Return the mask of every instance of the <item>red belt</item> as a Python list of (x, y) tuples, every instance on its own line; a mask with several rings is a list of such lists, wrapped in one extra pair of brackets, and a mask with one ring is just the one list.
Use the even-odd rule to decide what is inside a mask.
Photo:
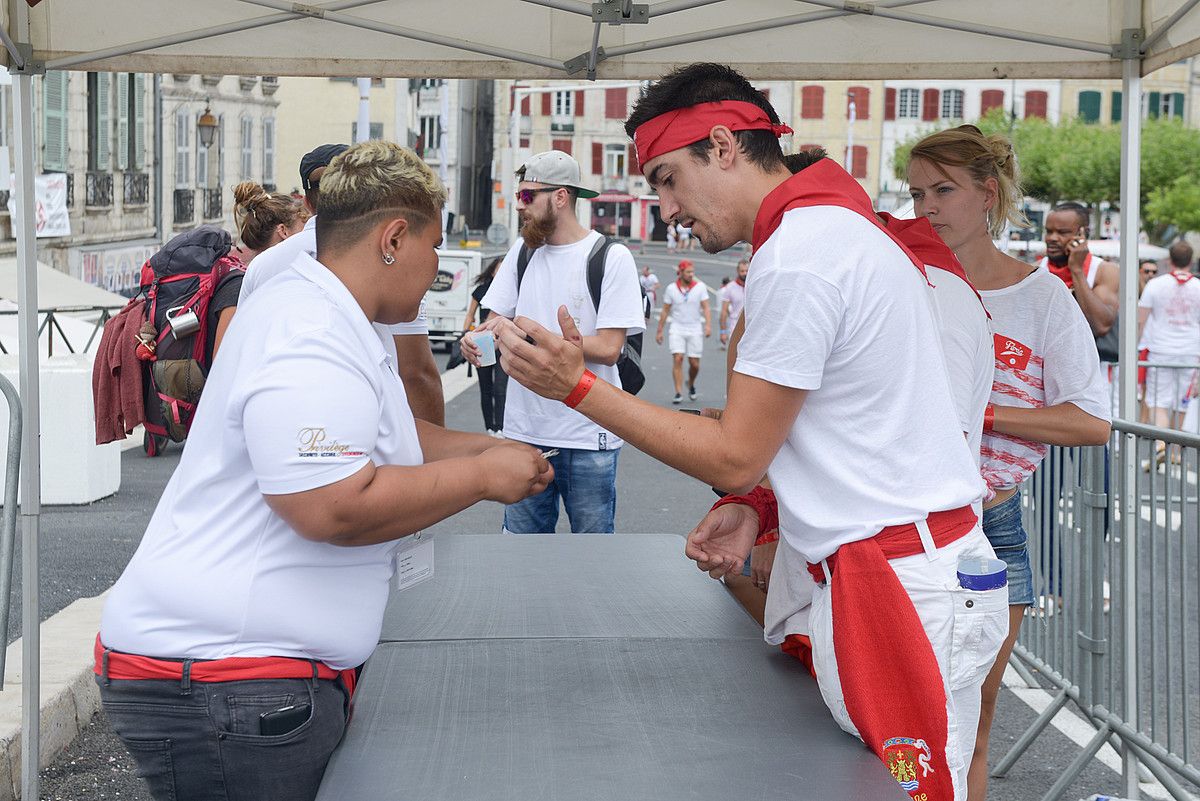
[[(187, 660), (189, 680), (199, 682), (217, 682), (284, 679), (310, 679), (314, 677), (318, 679), (341, 680), (351, 694), (354, 688), (355, 673), (353, 669), (338, 671), (323, 663), (288, 657), (267, 656), (263, 657), (233, 657), (211, 660)], [(94, 650), (94, 673), (99, 676), (121, 680), (183, 680), (185, 660), (176, 661), (114, 651), (105, 647), (97, 634)]]
[[(931, 513), (926, 520), (936, 548), (940, 548), (953, 543), (973, 530), (978, 519), (970, 505), (957, 509)], [(916, 555), (925, 551), (914, 523), (886, 527), (872, 538), (879, 546), (887, 560)], [(808, 563), (808, 570), (817, 583), (825, 583), (825, 577), (821, 564)], [(834, 572), (837, 556), (837, 552), (825, 559), (831, 576)]]

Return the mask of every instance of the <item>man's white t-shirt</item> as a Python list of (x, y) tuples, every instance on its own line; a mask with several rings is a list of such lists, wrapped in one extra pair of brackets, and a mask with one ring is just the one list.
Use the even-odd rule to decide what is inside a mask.
[(672, 332), (691, 334), (703, 333), (704, 318), (701, 304), (708, 300), (708, 287), (697, 279), (687, 288), (682, 287), (678, 280), (668, 285), (664, 293), (663, 305), (670, 304), (669, 321)]
[(966, 434), (971, 453), (979, 465), (984, 411), (991, 395), (994, 373), (993, 338), (987, 312), (971, 285), (955, 274), (927, 265), (926, 269), (929, 283), (933, 285), (931, 296), (952, 393), (961, 431)]
[(346, 548), (303, 538), (269, 508), (263, 496), (308, 491), (346, 479), (367, 465), (418, 465), (424, 462), (414, 420), (395, 366), (365, 315), (341, 281), (304, 253), (272, 285), (240, 306), (210, 375), (182, 459), (163, 494), (138, 549), (105, 603), (100, 633), (104, 645), (120, 651), (169, 658), (209, 659), (274, 655), (318, 660), (338, 670), (362, 664), (376, 646), (389, 591), (395, 542)]
[(643, 274), (639, 276), (640, 284), (647, 294), (654, 295), (655, 292), (660, 283), (659, 278), (653, 273), (647, 274)]
[(834, 552), (840, 545), (873, 536), (886, 526), (922, 520), (931, 513), (970, 505), (982, 498), (984, 487), (955, 410), (927, 284), (919, 271), (886, 234), (858, 214), (839, 207), (820, 206), (792, 209), (784, 214), (780, 226), (754, 254), (746, 288), (746, 326), (734, 370), (779, 385), (809, 391), (800, 412), (768, 472), (778, 500), (781, 536), (805, 561), (816, 562)]
[[(252, 260), (246, 270), (239, 296), (239, 305), (245, 303), (249, 296), (277, 275), (291, 267), (300, 253), (306, 253), (315, 259), (317, 254), (316, 227), (316, 215), (307, 220), (302, 230), (262, 252)], [(395, 360), (395, 344), (386, 337), (412, 335), (429, 335), (424, 300), (422, 299), (418, 315), (414, 320), (390, 325), (376, 324), (381, 338)]]
[(745, 300), (745, 286), (734, 280), (721, 289), (721, 293), (722, 297), (722, 301), (727, 301), (730, 305), (727, 325), (730, 330), (735, 326), (742, 312)]
[(1181, 283), (1171, 273), (1151, 279), (1147, 284), (1138, 303), (1139, 308), (1150, 309), (1150, 314), (1144, 332), (1144, 346), (1154, 354), (1166, 354), (1184, 356), (1200, 356), (1200, 279), (1193, 276)]
[[(992, 395), (993, 404), (1025, 408), (1041, 408), (1069, 402), (1088, 414), (1106, 421), (1110, 419), (1111, 403), (1095, 347), (1095, 339), (1082, 311), (1063, 281), (1041, 267), (1016, 284), (1001, 289), (980, 291), (993, 320), (995, 367)], [(982, 474), (992, 490), (1015, 487), (1032, 473), (1045, 455), (1049, 446), (1007, 434), (992, 431), (982, 437)]]
[[(561, 332), (558, 320), (558, 307), (566, 305), (582, 336), (591, 336), (601, 329), (625, 329), (627, 334), (635, 334), (645, 329), (636, 264), (627, 246), (615, 243), (608, 247), (598, 312), (587, 286), (587, 261), (600, 233), (590, 232), (581, 241), (568, 245), (545, 245), (533, 251), (518, 293), (517, 264), (523, 240), (518, 238), (502, 262), (481, 305), (504, 317), (526, 316), (556, 334)], [(586, 450), (610, 450), (621, 446), (623, 441), (557, 400), (544, 399), (516, 382), (509, 382), (505, 407), (504, 436), (527, 443)], [(598, 378), (621, 387), (616, 366), (587, 362), (587, 366)]]

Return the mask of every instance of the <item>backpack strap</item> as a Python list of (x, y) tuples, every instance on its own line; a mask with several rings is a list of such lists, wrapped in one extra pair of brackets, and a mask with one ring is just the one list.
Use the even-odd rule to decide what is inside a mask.
[(521, 284), (533, 254), (533, 250), (529, 249), (523, 242), (518, 253), (517, 274), (517, 287), (519, 292)]
[(601, 290), (605, 269), (607, 252), (613, 239), (603, 234), (600, 239), (593, 246), (588, 258), (587, 273), (587, 285), (595, 308), (598, 313), (601, 297)]

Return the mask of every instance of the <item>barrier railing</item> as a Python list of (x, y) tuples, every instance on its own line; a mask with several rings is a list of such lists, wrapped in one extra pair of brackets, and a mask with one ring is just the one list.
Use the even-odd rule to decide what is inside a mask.
[[(1066, 704), (1073, 704), (1096, 728), (1096, 734), (1043, 797), (1043, 801), (1059, 799), (1106, 742), (1137, 757), (1126, 761), (1125, 787), (1138, 787), (1132, 768), (1141, 780), (1157, 779), (1172, 797), (1185, 801), (1200, 783), (1200, 435), (1117, 420), (1109, 447), (1052, 448), (1041, 466), (1022, 488), (1024, 520), (1034, 577), (1035, 603), (1029, 608), (1011, 664), (1031, 687), (1049, 686), (1055, 698), (992, 770), (992, 776), (1004, 776)], [(1131, 499), (1122, 497), (1122, 479), (1128, 469), (1135, 475)], [(1122, 514), (1136, 515), (1133, 526), (1127, 526)], [(1134, 531), (1132, 542), (1125, 542), (1124, 531)]]
[[(46, 335), (47, 356), (54, 356), (56, 341), (71, 354), (90, 352), (93, 345), (97, 344), (105, 324), (122, 306), (80, 306), (78, 307), (61, 307), (39, 310), (39, 319), (38, 336), (40, 342), (42, 335)], [(85, 340), (81, 334), (76, 334), (73, 339), (64, 328), (59, 316), (75, 323), (83, 322), (91, 326)], [(16, 316), (18, 313), (16, 309), (0, 310), (0, 316)], [(0, 353), (8, 354), (9, 350), (1, 337), (0, 340)]]

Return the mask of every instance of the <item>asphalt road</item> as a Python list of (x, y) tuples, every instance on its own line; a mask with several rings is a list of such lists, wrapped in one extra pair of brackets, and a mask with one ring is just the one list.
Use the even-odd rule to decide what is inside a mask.
[[(47, 617), (77, 598), (95, 595), (115, 581), (134, 550), (161, 491), (178, 461), (178, 445), (165, 456), (151, 461), (137, 449), (124, 453), (122, 491), (116, 496), (82, 508), (46, 507), (42, 520), (42, 617)], [(621, 454), (618, 475), (617, 531), (625, 533), (658, 532), (686, 533), (711, 505), (714, 496), (706, 486), (664, 466), (629, 446)], [(150, 801), (135, 774), (130, 759), (100, 713), (83, 735), (43, 774), (43, 799), (124, 799)], [(1057, 729), (1049, 729), (1004, 780), (994, 780), (990, 798), (1017, 801), (1038, 800), (1080, 750)], [(636, 254), (639, 264), (650, 263), (664, 285), (673, 278), (673, 266), (684, 254), (696, 263), (698, 277), (715, 288), (723, 275), (733, 275), (737, 254), (710, 256), (701, 252), (671, 255), (652, 245), (648, 253)], [(1006, 688), (1002, 693), (992, 740), (992, 760), (998, 759), (1035, 717), (1035, 711)], [(714, 316), (714, 336), (707, 341), (698, 384), (699, 400), (684, 406), (724, 405), (724, 351), (719, 349)], [(643, 362), (648, 378), (642, 397), (668, 407), (672, 394), (669, 353), (654, 343), (652, 335), (646, 338)], [(500, 532), (502, 509), (498, 504), (482, 503), (438, 524), (432, 530), (471, 533)], [(1080, 800), (1094, 793), (1116, 794), (1120, 786), (1118, 774), (1094, 759), (1063, 798)], [(466, 430), (483, 430), (477, 388), (471, 387), (447, 405), (447, 425)], [(19, 636), (19, 627), (10, 622), (9, 637)], [(13, 621), (19, 621), (19, 607), (14, 607)], [(560, 519), (560, 530), (566, 530), (565, 514)]]

